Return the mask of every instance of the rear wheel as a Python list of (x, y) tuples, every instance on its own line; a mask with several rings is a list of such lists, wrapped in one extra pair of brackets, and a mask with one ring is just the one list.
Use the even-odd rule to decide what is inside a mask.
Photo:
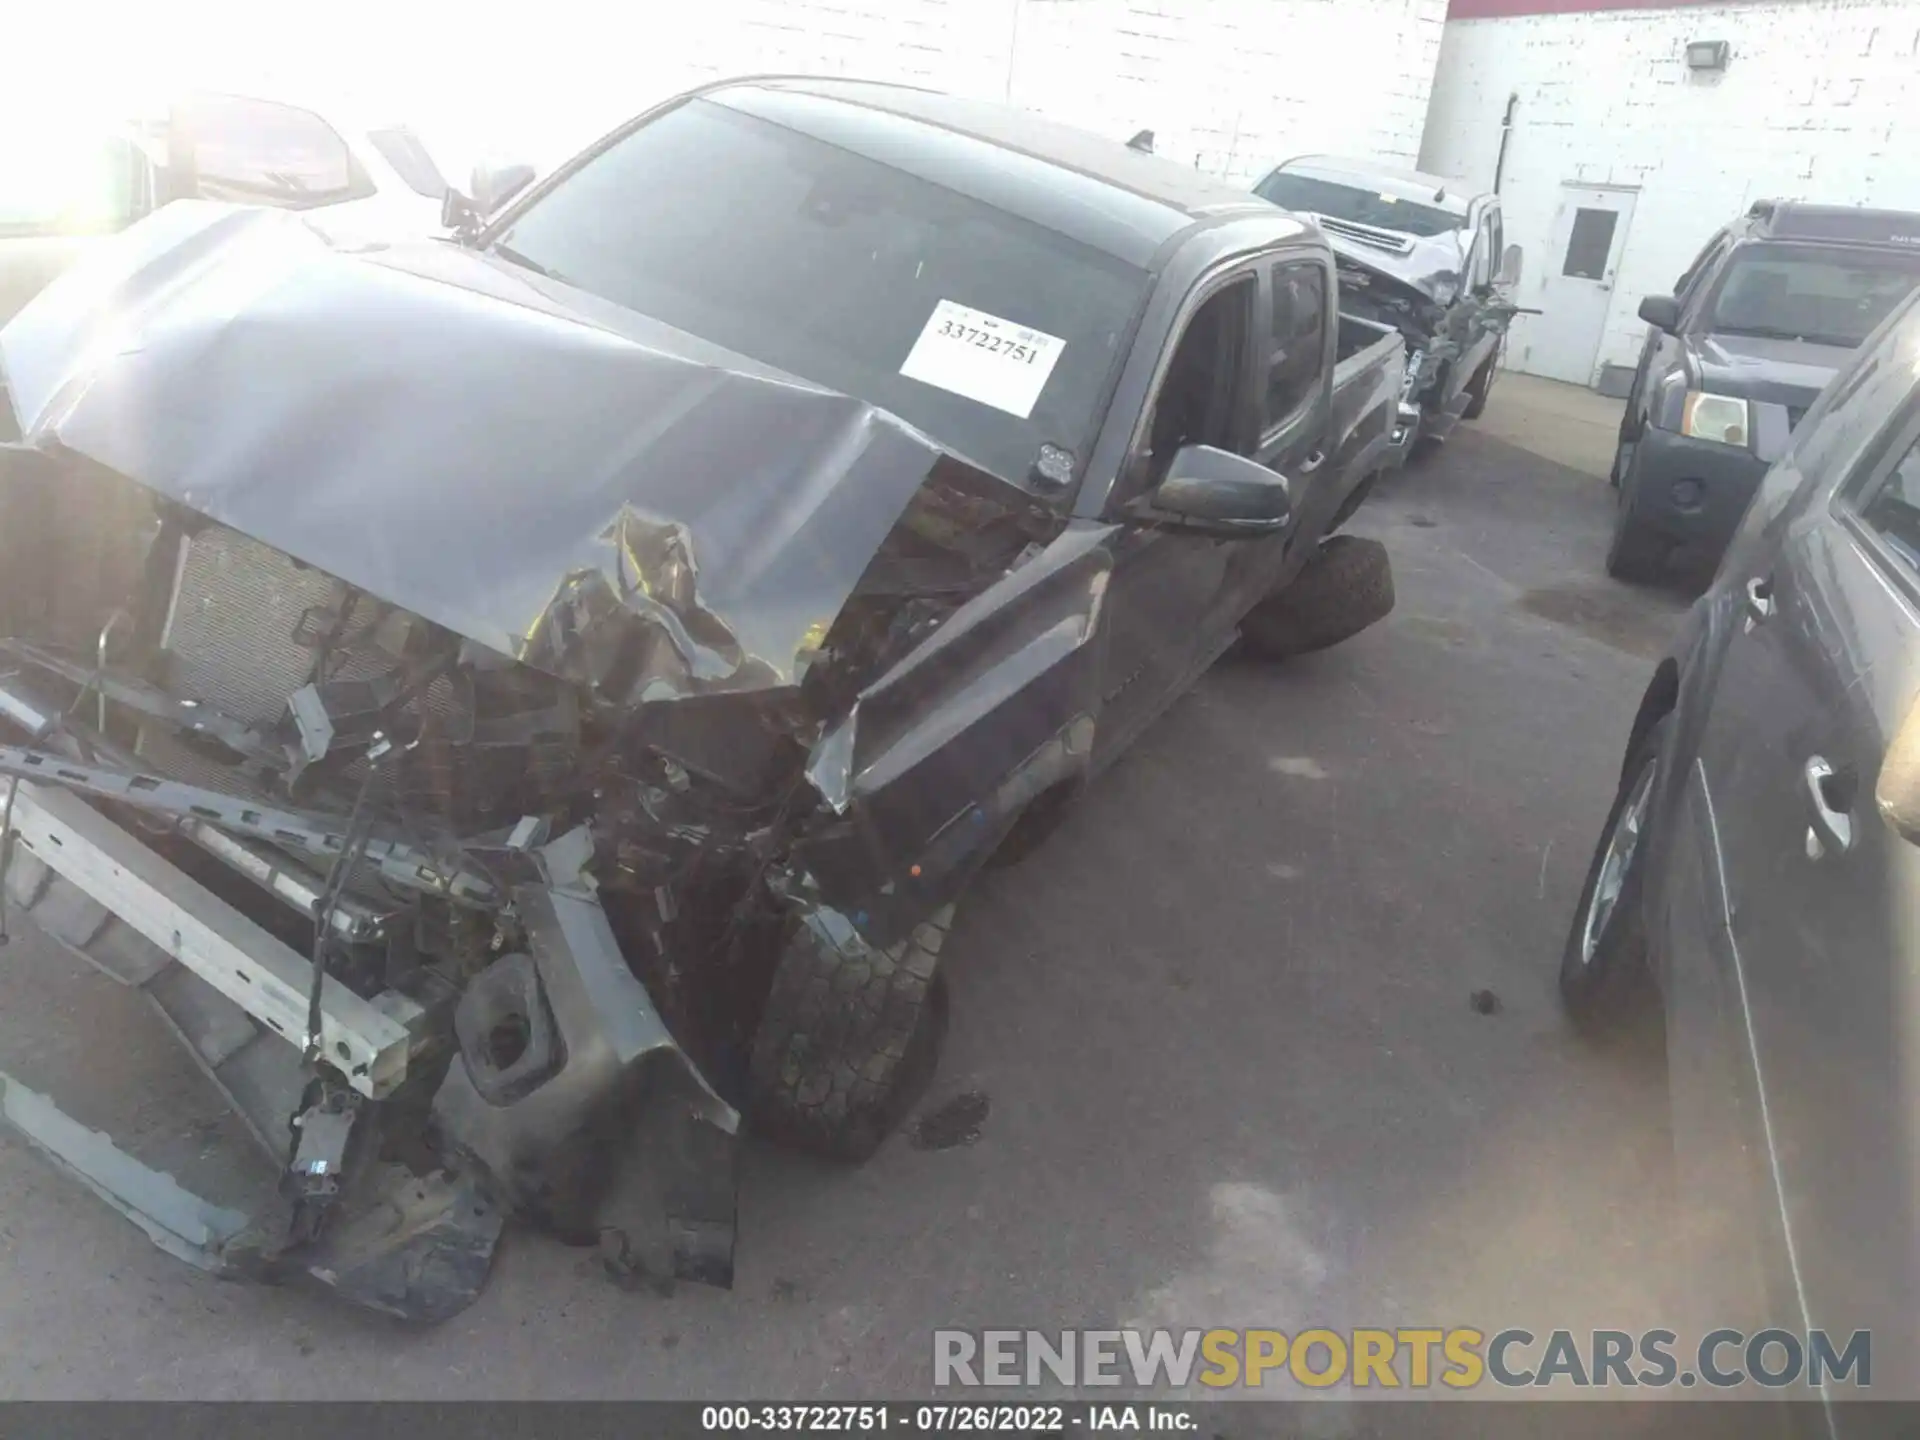
[(1591, 1034), (1609, 1034), (1636, 1027), (1658, 1012), (1658, 999), (1648, 962), (1648, 943), (1642, 902), (1648, 825), (1659, 758), (1672, 726), (1665, 716), (1634, 747), (1588, 871), (1559, 966), (1559, 987), (1566, 1012), (1577, 1027)]

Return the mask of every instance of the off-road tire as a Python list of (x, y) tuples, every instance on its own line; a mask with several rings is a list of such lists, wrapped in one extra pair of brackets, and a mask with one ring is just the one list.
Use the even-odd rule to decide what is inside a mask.
[(835, 936), (822, 924), (804, 923), (784, 947), (752, 1045), (749, 1070), (749, 1116), (756, 1131), (791, 1147), (834, 1160), (861, 1161), (872, 1155), (912, 1102), (937, 1063), (946, 1025), (945, 994), (938, 975), (938, 959), (951, 922), (952, 906), (947, 906), (895, 945), (876, 949), (851, 931)]
[(1468, 384), (1469, 404), (1462, 413), (1462, 419), (1470, 421), (1479, 419), (1486, 409), (1494, 379), (1498, 349), (1489, 356)]
[(1258, 603), (1241, 621), (1242, 643), (1249, 652), (1262, 658), (1282, 659), (1328, 648), (1361, 632), (1390, 613), (1396, 600), (1391, 569), (1385, 546), (1373, 539), (1337, 534), (1327, 539), (1289, 585)]
[(1577, 1030), (1591, 1037), (1612, 1040), (1645, 1034), (1660, 1012), (1660, 996), (1652, 974), (1642, 900), (1648, 850), (1649, 810), (1613, 906), (1596, 938), (1593, 956), (1584, 956), (1586, 919), (1608, 855), (1610, 840), (1648, 767), (1655, 765), (1672, 727), (1670, 715), (1657, 721), (1634, 747), (1623, 768), (1620, 784), (1598, 841), (1574, 912), (1560, 962), (1558, 981), (1564, 1010)]

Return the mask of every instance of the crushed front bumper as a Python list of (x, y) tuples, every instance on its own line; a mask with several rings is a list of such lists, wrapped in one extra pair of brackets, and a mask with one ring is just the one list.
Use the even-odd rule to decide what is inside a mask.
[[(728, 1285), (733, 1259), (733, 1149), (739, 1119), (688, 1063), (623, 958), (584, 871), (580, 847), (549, 847), (539, 877), (513, 887), (531, 954), (499, 959), (473, 981), (477, 991), (511, 960), (540, 1066), (495, 1067), (459, 1033), (454, 996), (430, 1005), (391, 989), (367, 999), (328, 977), (322, 985), (316, 1068), (306, 1046), (312, 962), (75, 793), (99, 784), (99, 767), (33, 750), (0, 749), (0, 800), (6, 803), (5, 901), (98, 973), (81, 981), (137, 990), (251, 1134), (249, 1209), (198, 1193), (118, 1140), (74, 1118), (77, 1111), (0, 1056), (0, 1120), (180, 1259), (224, 1277), (318, 1286), (360, 1305), (417, 1323), (445, 1320), (478, 1298), (509, 1214), (564, 1224), (569, 1237), (606, 1244), (622, 1267)], [(0, 714), (33, 739), (51, 730), (52, 711), (13, 677), (0, 678)], [(116, 1042), (66, 1015), (60, 1038), (83, 1052)], [(38, 963), (33, 946), (1, 950), (0, 973)], [(216, 858), (239, 842), (220, 832), (194, 837)], [(278, 895), (275, 878), (242, 863), (235, 871)], [(396, 1136), (401, 1113), (424, 1121), (417, 1135)], [(313, 1197), (316, 1181), (326, 1198), (318, 1223)]]

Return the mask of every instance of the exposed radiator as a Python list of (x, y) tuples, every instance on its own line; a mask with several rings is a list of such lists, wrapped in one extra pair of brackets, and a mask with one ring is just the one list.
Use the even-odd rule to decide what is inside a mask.
[(178, 696), (202, 700), (238, 720), (253, 724), (272, 723), (285, 713), (288, 697), (309, 680), (315, 652), (295, 638), (303, 613), (336, 605), (345, 590), (340, 581), (296, 562), (261, 542), (220, 527), (201, 530), (184, 543), (161, 645), (169, 657), (168, 688)]

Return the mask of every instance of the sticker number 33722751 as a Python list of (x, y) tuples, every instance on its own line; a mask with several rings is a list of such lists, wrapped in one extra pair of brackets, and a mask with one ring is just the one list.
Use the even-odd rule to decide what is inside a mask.
[(899, 372), (905, 376), (1027, 419), (1066, 345), (1062, 339), (944, 299), (938, 303)]

